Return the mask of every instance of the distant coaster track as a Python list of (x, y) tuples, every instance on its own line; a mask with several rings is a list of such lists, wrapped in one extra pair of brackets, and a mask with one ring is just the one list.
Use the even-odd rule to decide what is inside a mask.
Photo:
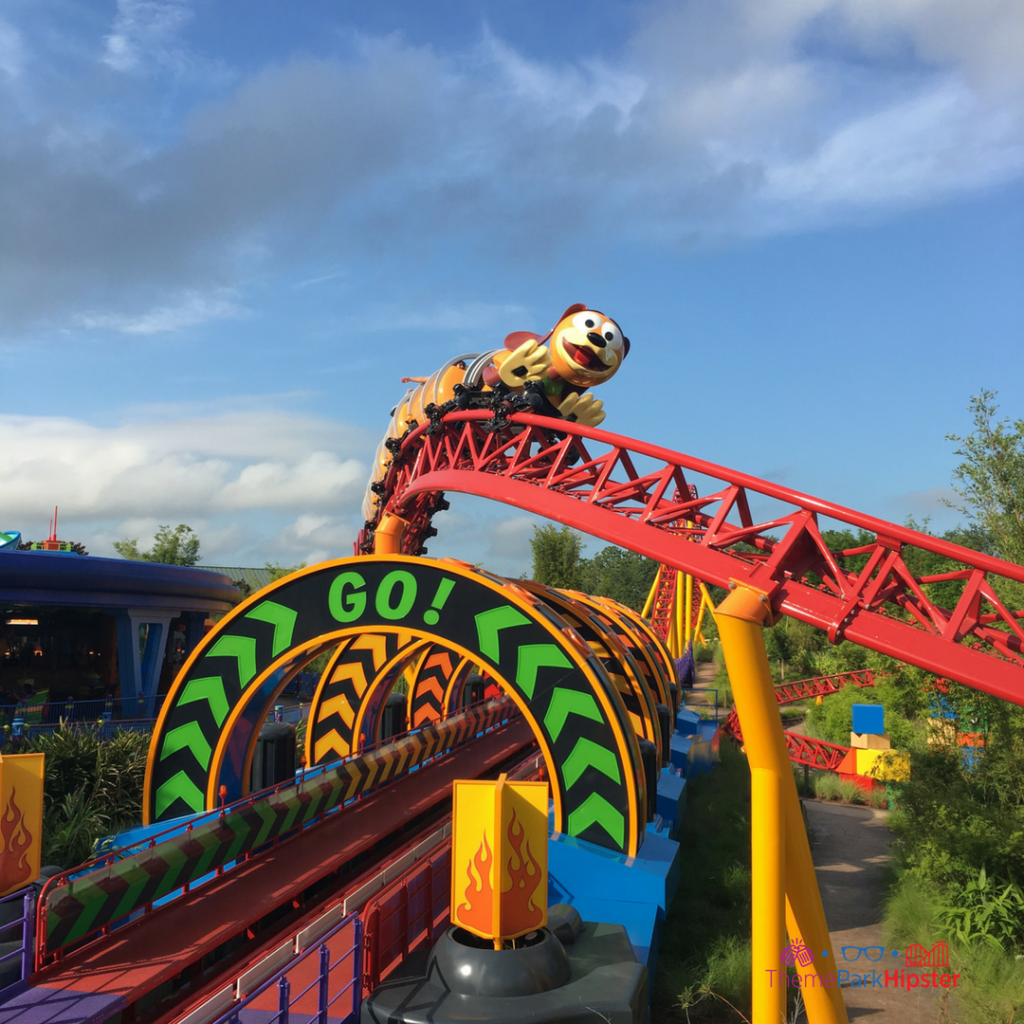
[[(1010, 610), (995, 592), (994, 581), (1024, 582), (1023, 567), (693, 457), (572, 422), (505, 410), (496, 402), (494, 410), (430, 411), (433, 418), (391, 445), (392, 461), (379, 488), (378, 513), (361, 534), (356, 547), (364, 552), (420, 554), (434, 530), (430, 518), (444, 506), (444, 491), (469, 493), (525, 509), (618, 544), (720, 587), (746, 586), (760, 592), (773, 610), (826, 630), (832, 643), (846, 639), (1014, 703), (1024, 704), (1024, 611)], [(849, 550), (831, 551), (819, 530), (820, 515), (874, 535), (871, 542)], [(929, 576), (914, 573), (904, 555), (908, 547), (930, 552), (956, 563), (951, 571)], [(929, 584), (949, 583), (958, 589), (954, 607), (941, 607), (928, 593)], [(695, 497), (687, 477), (698, 474), (718, 483), (712, 493)], [(752, 517), (751, 503), (782, 505), (778, 514), (756, 523)], [(863, 570), (846, 569), (844, 559), (867, 555)]]
[[(814, 677), (781, 684), (773, 688), (779, 705), (813, 697), (823, 697), (839, 692), (847, 686), (861, 688), (874, 687), (878, 676), (870, 670), (857, 670), (851, 672)], [(784, 733), (789, 758), (792, 762), (823, 770), (835, 771), (851, 748), (788, 731)], [(743, 738), (739, 715), (732, 708), (723, 725), (723, 730), (742, 744)]]

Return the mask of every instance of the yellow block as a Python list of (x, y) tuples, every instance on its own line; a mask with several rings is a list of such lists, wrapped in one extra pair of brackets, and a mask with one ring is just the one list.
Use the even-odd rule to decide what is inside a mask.
[(0, 756), (0, 897), (22, 888), (39, 877), (41, 861), (43, 804), (44, 753)]
[[(889, 751), (858, 751), (858, 773), (863, 774), (883, 782), (904, 782), (910, 779), (910, 759), (909, 752), (905, 751), (887, 750)], [(861, 754), (874, 756), (872, 762), (867, 770), (862, 769), (860, 760)]]
[(478, 936), (501, 943), (542, 927), (547, 924), (547, 903), (548, 785), (542, 782), (508, 782), (503, 774), (497, 781), (455, 781), (453, 795), (451, 921)]

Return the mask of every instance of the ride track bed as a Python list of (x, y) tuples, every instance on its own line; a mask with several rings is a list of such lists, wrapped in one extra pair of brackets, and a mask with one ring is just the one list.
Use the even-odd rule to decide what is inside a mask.
[(33, 975), (29, 988), (3, 1006), (3, 1024), (84, 1024), (105, 1019), (182, 973), (283, 905), (298, 901), (304, 891), (362, 856), (419, 818), (450, 803), (451, 785), (456, 779), (486, 777), (535, 742), (528, 723), (515, 719), (479, 740), (457, 748), (437, 762), (416, 771), (343, 809), (317, 825), (265, 850), (237, 868), (97, 941), (71, 953)]

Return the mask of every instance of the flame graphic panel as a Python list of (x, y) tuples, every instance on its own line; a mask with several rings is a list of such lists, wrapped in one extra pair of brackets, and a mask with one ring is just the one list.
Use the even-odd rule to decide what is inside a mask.
[(39, 754), (0, 756), (0, 896), (16, 891), (38, 877), (41, 861), (44, 754)]
[(454, 785), (453, 798), (451, 916), (452, 922), (483, 938), (493, 938), (496, 934), (493, 873), (494, 865), (493, 849), (495, 810), (495, 782), (457, 781)]
[(509, 783), (503, 777), (497, 781), (458, 781), (454, 785), (451, 921), (482, 938), (514, 939), (547, 924), (548, 787), (546, 783)]
[(547, 920), (547, 866), (548, 808), (547, 787), (545, 783), (513, 783), (505, 785), (502, 803), (502, 833), (505, 840), (502, 862), (500, 909), (501, 934), (506, 937), (514, 937), (544, 926)]

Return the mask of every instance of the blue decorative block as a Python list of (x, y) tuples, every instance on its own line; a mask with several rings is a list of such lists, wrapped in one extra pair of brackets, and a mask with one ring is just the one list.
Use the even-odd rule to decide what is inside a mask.
[(657, 814), (663, 819), (671, 824), (671, 829), (673, 833), (677, 830), (685, 810), (686, 798), (685, 792), (686, 780), (668, 769), (664, 769), (659, 776), (657, 791)]
[(852, 731), (857, 733), (866, 734), (881, 735), (885, 734), (884, 721), (884, 706), (875, 704), (852, 704)]

